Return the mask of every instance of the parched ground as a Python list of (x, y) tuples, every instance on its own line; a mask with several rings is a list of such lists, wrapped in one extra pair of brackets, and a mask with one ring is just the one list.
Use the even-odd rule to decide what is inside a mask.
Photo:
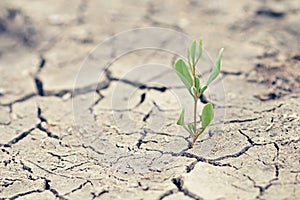
[[(39, 1), (5, 0), (0, 2), (0, 195), (0, 199), (218, 199), (299, 199), (300, 195), (300, 67), (300, 4), (298, 0), (242, 1), (163, 1), (159, 2), (134, 0), (128, 1), (115, 0), (107, 1), (84, 0), (60, 1)], [(216, 83), (217, 91), (211, 90), (201, 101), (199, 108), (208, 100), (213, 102), (221, 117), (201, 136), (192, 150), (188, 135), (175, 124), (183, 102), (189, 103), (188, 93), (177, 80), (173, 79), (172, 65), (179, 55), (153, 49), (141, 49), (114, 59), (118, 52), (113, 43), (105, 49), (95, 49), (100, 54), (109, 54), (111, 62), (98, 81), (88, 77), (79, 84), (75, 84), (81, 67), (86, 65), (85, 59), (97, 45), (113, 35), (125, 30), (144, 27), (160, 27), (172, 29), (186, 34), (193, 38), (203, 38), (205, 48), (214, 61), (220, 47), (225, 47), (222, 76)], [(132, 37), (123, 46), (139, 46), (141, 39)], [(90, 55), (91, 65), (97, 66), (101, 60), (96, 52), (94, 57)], [(162, 46), (172, 44), (174, 38), (166, 36), (161, 42)], [(152, 67), (166, 71), (145, 71), (144, 64)], [(85, 104), (92, 95), (93, 102), (87, 107), (76, 106)], [(176, 97), (175, 90), (184, 96)], [(165, 84), (154, 84), (153, 80), (159, 81)], [(150, 38), (154, 43), (160, 40)], [(147, 83), (141, 77), (147, 77)]]

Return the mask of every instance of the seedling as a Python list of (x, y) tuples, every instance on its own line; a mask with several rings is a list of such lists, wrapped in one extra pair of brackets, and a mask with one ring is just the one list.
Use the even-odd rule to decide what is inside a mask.
[(202, 40), (200, 40), (198, 44), (198, 50), (196, 53), (196, 48), (197, 44), (196, 41), (193, 42), (191, 48), (187, 49), (187, 54), (188, 60), (187, 64), (184, 60), (180, 59), (175, 63), (175, 70), (177, 74), (188, 90), (194, 100), (194, 119), (193, 123), (186, 124), (184, 118), (184, 111), (183, 109), (178, 120), (176, 124), (183, 127), (186, 131), (190, 133), (192, 140), (192, 146), (193, 146), (198, 137), (202, 134), (212, 121), (214, 117), (213, 105), (210, 103), (205, 104), (202, 110), (202, 116), (201, 114), (202, 122), (202, 126), (199, 128), (197, 128), (197, 103), (202, 94), (203, 94), (211, 83), (216, 79), (220, 72), (222, 55), (224, 48), (221, 48), (215, 65), (210, 75), (210, 76), (205, 85), (201, 86), (200, 77), (196, 73), (196, 67), (202, 55)]

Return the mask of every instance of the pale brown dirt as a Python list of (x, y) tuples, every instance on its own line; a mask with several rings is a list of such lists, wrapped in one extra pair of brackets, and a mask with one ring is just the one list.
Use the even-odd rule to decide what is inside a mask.
[[(299, 199), (300, 195), (300, 102), (300, 4), (298, 0), (282, 1), (196, 1), (128, 1), (114, 0), (106, 1), (82, 0), (62, 1), (42, 1), (4, 0), (0, 4), (0, 199), (280, 199)], [(80, 94), (73, 91), (77, 74), (84, 60), (96, 46), (107, 38), (126, 29), (149, 27), (170, 28), (187, 34), (194, 38), (202, 38), (206, 49), (215, 60), (219, 47), (225, 47), (222, 70), (222, 81), (227, 104), (217, 107), (221, 111), (226, 110), (226, 116), (221, 123), (214, 125), (200, 137), (193, 149), (189, 149), (188, 135), (175, 124), (180, 111), (180, 102), (173, 96), (172, 88), (182, 89), (180, 82), (165, 89), (146, 83), (144, 88), (139, 88), (137, 80), (117, 81), (129, 71), (142, 64), (159, 63), (172, 67), (178, 56), (155, 50), (144, 50), (133, 52), (114, 61), (100, 81), (76, 86)], [(137, 124), (133, 131), (124, 130), (115, 124), (110, 105), (116, 87), (135, 88), (128, 105), (133, 105), (131, 113)], [(85, 121), (98, 125), (85, 132), (74, 124), (72, 100), (84, 101), (89, 93), (97, 96)], [(163, 112), (165, 117), (160, 130), (156, 130), (148, 124)], [(89, 84), (98, 85), (100, 89), (96, 93)], [(162, 79), (168, 80), (168, 74), (162, 74)], [(187, 92), (187, 97), (182, 97), (181, 101), (189, 101)], [(143, 94), (146, 100), (138, 104)]]

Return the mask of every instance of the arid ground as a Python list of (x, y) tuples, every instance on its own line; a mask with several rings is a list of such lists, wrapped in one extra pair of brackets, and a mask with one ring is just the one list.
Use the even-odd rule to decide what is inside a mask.
[[(168, 0), (164, 1), (112, 0), (108, 1), (82, 0), (61, 1), (57, 0), (2, 0), (0, 6), (0, 199), (185, 199), (223, 200), (242, 199), (300, 199), (300, 27), (300, 0), (227, 1)], [(192, 39), (202, 38), (205, 50), (214, 63), (220, 48), (224, 47), (221, 76), (200, 101), (199, 110), (206, 101), (211, 101), (219, 114), (210, 128), (202, 134), (193, 148), (189, 148), (190, 142), (188, 133), (176, 125), (182, 105), (191, 106), (189, 94), (172, 69), (177, 58), (186, 56), (185, 49), (190, 45), (167, 34), (171, 29), (175, 35), (181, 34)], [(121, 40), (110, 40), (111, 37), (120, 38), (119, 32), (129, 31), (129, 37)], [(198, 67), (205, 81), (205, 68), (208, 61)], [(133, 47), (138, 50), (128, 52), (119, 50)], [(151, 30), (162, 30), (162, 34), (152, 34)], [(144, 48), (152, 45), (160, 48)], [(83, 69), (89, 69), (87, 75)]]

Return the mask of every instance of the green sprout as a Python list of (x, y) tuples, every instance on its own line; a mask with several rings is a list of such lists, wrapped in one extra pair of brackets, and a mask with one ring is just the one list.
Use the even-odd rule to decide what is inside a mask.
[(205, 85), (201, 86), (200, 77), (196, 73), (196, 66), (202, 55), (202, 40), (200, 40), (198, 44), (198, 51), (196, 56), (196, 51), (197, 45), (196, 41), (193, 42), (191, 47), (187, 51), (188, 62), (187, 63), (181, 59), (177, 60), (175, 64), (175, 70), (177, 74), (188, 90), (194, 100), (194, 119), (193, 123), (186, 124), (184, 120), (184, 111), (183, 109), (178, 120), (176, 124), (181, 126), (188, 132), (189, 132), (192, 138), (192, 146), (193, 146), (198, 137), (202, 134), (212, 121), (214, 117), (213, 105), (210, 103), (205, 104), (202, 110), (202, 126), (199, 128), (197, 128), (197, 102), (201, 96), (212, 82), (216, 79), (220, 72), (222, 55), (224, 48), (221, 48), (215, 65), (210, 75), (210, 76)]

